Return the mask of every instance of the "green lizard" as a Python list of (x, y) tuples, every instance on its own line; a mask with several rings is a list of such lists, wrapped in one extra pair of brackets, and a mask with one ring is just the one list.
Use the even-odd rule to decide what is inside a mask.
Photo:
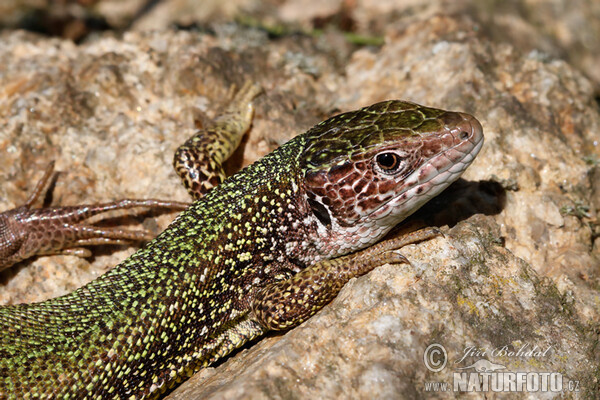
[[(257, 93), (256, 87), (246, 85), (224, 116), (211, 128), (190, 139), (178, 153), (175, 164), (191, 193), (199, 199), (178, 217), (163, 233), (105, 275), (68, 295), (40, 303), (0, 308), (0, 392), (4, 398), (127, 399), (154, 398), (200, 369), (268, 331), (290, 328), (306, 320), (334, 298), (346, 282), (386, 262), (406, 262), (396, 250), (409, 243), (435, 236), (436, 230), (428, 229), (373, 245), (389, 230), (458, 178), (473, 160), (483, 144), (482, 126), (470, 115), (429, 108), (402, 101), (386, 101), (328, 119), (211, 189), (201, 185), (202, 178), (221, 177), (220, 161), (227, 158), (252, 120), (251, 100)], [(218, 151), (216, 159), (206, 159), (203, 150)], [(214, 138), (225, 137), (225, 145)]]

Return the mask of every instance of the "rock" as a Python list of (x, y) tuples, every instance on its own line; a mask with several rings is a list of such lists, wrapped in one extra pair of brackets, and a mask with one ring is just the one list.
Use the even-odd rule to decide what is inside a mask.
[[(598, 342), (600, 269), (598, 148), (600, 119), (593, 83), (583, 75), (583, 61), (572, 64), (554, 57), (565, 50), (533, 23), (513, 18), (461, 1), (445, 8), (440, 1), (400, 7), (364, 1), (351, 10), (358, 33), (369, 33), (369, 25), (385, 39), (380, 47), (356, 46), (334, 30), (323, 36), (284, 35), (273, 41), (263, 30), (216, 23), (211, 33), (191, 31), (128, 32), (120, 39), (107, 34), (78, 45), (58, 39), (45, 39), (20, 32), (3, 32), (0, 42), (0, 121), (4, 121), (0, 133), (0, 210), (22, 203), (42, 169), (53, 158), (62, 172), (54, 194), (54, 203), (71, 204), (130, 197), (188, 198), (169, 164), (175, 148), (192, 134), (192, 117), (200, 111), (213, 116), (226, 101), (228, 88), (249, 78), (262, 84), (266, 93), (257, 99), (254, 125), (244, 145), (229, 165), (230, 172), (251, 162), (327, 116), (390, 98), (401, 98), (428, 105), (472, 113), (482, 122), (487, 140), (481, 152), (463, 178), (411, 218), (407, 225), (439, 225), (446, 236), (403, 249), (411, 265), (383, 265), (365, 276), (351, 281), (332, 303), (307, 322), (289, 332), (273, 334), (186, 381), (169, 394), (170, 399), (219, 398), (424, 398), (432, 381), (453, 384), (455, 375), (483, 358), (509, 372), (561, 373), (567, 390), (578, 384), (575, 396), (594, 397), (600, 388)], [(29, 261), (1, 274), (0, 299), (4, 304), (41, 299), (63, 294), (98, 276), (134, 250), (125, 247), (115, 253), (104, 250), (89, 261), (66, 257), (45, 257)], [(445, 347), (448, 363), (441, 372), (427, 370), (423, 355), (431, 343)], [(278, 11), (288, 19), (291, 11), (310, 8), (311, 1), (288, 2)], [(597, 24), (573, 30), (572, 38), (592, 36)], [(297, 25), (307, 28), (316, 16), (307, 11), (310, 17), (298, 16)], [(594, 59), (600, 52), (580, 52), (580, 60)], [(554, 20), (564, 33), (573, 21)], [(508, 42), (520, 32), (528, 32), (527, 40)], [(324, 4), (322, 13), (333, 13)]]

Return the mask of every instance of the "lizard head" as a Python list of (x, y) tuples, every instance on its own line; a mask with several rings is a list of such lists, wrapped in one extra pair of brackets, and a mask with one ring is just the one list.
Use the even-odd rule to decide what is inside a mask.
[(307, 132), (307, 144), (300, 157), (300, 165), (304, 175), (304, 186), (307, 205), (316, 220), (320, 254), (330, 256), (360, 249), (377, 241), (393, 227), (454, 182), (471, 163), (483, 144), (482, 126), (475, 118), (467, 114), (430, 108), (403, 101), (385, 101), (359, 110), (338, 115), (319, 124)]

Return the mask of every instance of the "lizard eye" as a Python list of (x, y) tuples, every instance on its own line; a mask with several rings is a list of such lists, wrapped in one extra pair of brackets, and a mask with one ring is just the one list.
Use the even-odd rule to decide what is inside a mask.
[(385, 173), (390, 174), (394, 173), (399, 170), (402, 164), (403, 159), (397, 154), (392, 152), (384, 152), (386, 153), (381, 153), (376, 156), (375, 160), (380, 170)]

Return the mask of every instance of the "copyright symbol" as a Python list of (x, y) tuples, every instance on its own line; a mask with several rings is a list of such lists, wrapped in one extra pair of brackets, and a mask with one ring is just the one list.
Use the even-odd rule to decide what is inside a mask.
[(442, 370), (446, 366), (447, 360), (447, 353), (445, 349), (442, 345), (434, 343), (430, 345), (425, 349), (423, 358), (426, 368), (433, 372), (438, 372)]

